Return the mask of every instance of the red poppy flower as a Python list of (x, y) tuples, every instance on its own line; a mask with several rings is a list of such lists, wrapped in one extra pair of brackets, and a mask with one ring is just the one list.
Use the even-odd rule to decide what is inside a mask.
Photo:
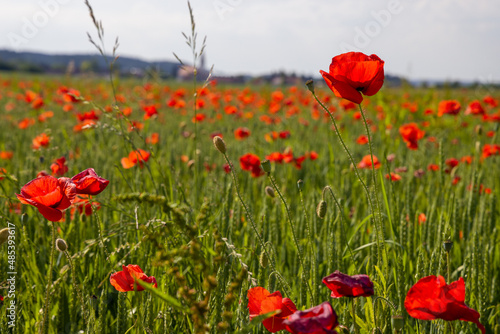
[(109, 183), (109, 181), (103, 178), (98, 176), (93, 168), (89, 168), (85, 170), (74, 176), (71, 180), (75, 185), (76, 193), (78, 194), (97, 195), (105, 189)]
[(20, 194), (15, 194), (21, 203), (35, 206), (42, 215), (47, 219), (54, 222), (62, 219), (62, 211), (68, 208), (71, 204), (76, 194), (75, 185), (67, 178), (62, 178), (58, 179), (52, 176), (42, 176), (31, 181), (21, 188)]
[(450, 158), (446, 160), (445, 163), (449, 168), (445, 170), (446, 173), (450, 173), (452, 169), (458, 166), (459, 165), (459, 161), (457, 159), (453, 158)]
[(266, 173), (261, 169), (260, 164), (260, 159), (257, 155), (249, 153), (240, 157), (240, 165), (242, 169), (247, 171), (251, 171), (253, 177), (258, 177), (263, 175)]
[(382, 86), (384, 81), (384, 62), (378, 56), (374, 55), (368, 56), (359, 52), (351, 52), (339, 55), (333, 58), (329, 68), (329, 73), (319, 70), (328, 86), (334, 93), (338, 97), (346, 99), (357, 104), (361, 103), (363, 99), (361, 93), (368, 96), (372, 96), (378, 92)]
[(386, 180), (387, 179), (390, 179), (392, 181), (399, 181), (401, 180), (401, 176), (400, 175), (396, 173), (390, 172), (390, 173), (385, 175)]
[(282, 163), (284, 158), (283, 154), (279, 152), (272, 152), (271, 154), (266, 156), (266, 159), (270, 161), (273, 161), (278, 163)]
[(430, 171), (438, 171), (439, 169), (439, 165), (435, 164), (429, 164), (427, 168)]
[(482, 159), (488, 158), (488, 157), (500, 154), (500, 145), (492, 144), (485, 144), (482, 149)]
[(322, 282), (331, 290), (332, 290), (331, 297), (336, 298), (345, 297), (349, 297), (372, 296), (374, 293), (373, 287), (373, 283), (367, 275), (355, 275), (351, 276), (344, 274), (337, 270), (329, 276), (323, 278)]
[(419, 224), (421, 224), (425, 223), (427, 219), (425, 214), (424, 213), (420, 213), (418, 216), (418, 220)]
[(63, 176), (68, 170), (68, 168), (66, 164), (66, 159), (63, 155), (63, 157), (57, 159), (52, 163), (50, 167), (52, 172), (52, 175), (58, 177)]
[(137, 291), (142, 291), (145, 289), (135, 282), (138, 280), (151, 284), (152, 283), (154, 288), (157, 288), (157, 284), (156, 280), (154, 276), (148, 277), (142, 270), (138, 265), (133, 265), (131, 264), (126, 266), (122, 266), (123, 270), (115, 273), (110, 276), (110, 282), (113, 287), (120, 292)]
[(440, 117), (444, 115), (445, 114), (456, 115), (460, 112), (461, 106), (459, 102), (455, 100), (444, 100), (439, 103), (438, 108), (438, 116)]
[(0, 151), (0, 159), (7, 160), (13, 159), (12, 158), (14, 154), (12, 151)]
[(280, 310), (281, 312), (263, 321), (264, 328), (273, 333), (285, 329), (285, 327), (282, 322), (297, 310), (295, 304), (288, 298), (283, 298), (280, 292), (278, 291), (271, 293), (263, 287), (256, 287), (248, 290), (247, 294), (248, 300), (248, 307), (250, 315), (250, 320), (257, 316), (271, 312), (275, 310)]
[(405, 308), (409, 315), (416, 319), (427, 320), (441, 319), (449, 321), (458, 320), (474, 322), (483, 334), (486, 332), (484, 327), (479, 321), (480, 315), (477, 311), (466, 306), (464, 302), (465, 298), (465, 285), (462, 276), (459, 280), (447, 285), (442, 275), (437, 277), (433, 275), (422, 278), (409, 290), (404, 303)]
[(408, 124), (403, 125), (399, 128), (399, 132), (401, 135), (408, 148), (414, 150), (418, 149), (418, 140), (422, 139), (424, 136), (425, 132), (419, 129), (417, 124), (415, 123), (410, 123)]
[(86, 120), (99, 120), (99, 116), (96, 114), (95, 110), (91, 110), (91, 111), (84, 113), (77, 113), (76, 116), (79, 121), (82, 122)]
[(90, 202), (89, 197), (89, 195), (76, 195), (74, 201), (73, 200), (73, 205), (70, 212), (71, 214), (72, 220), (77, 209), (80, 214), (84, 213), (87, 216), (91, 216), (93, 207), (94, 207), (96, 211), (100, 209), (100, 203), (95, 201)]
[(238, 140), (242, 140), (250, 136), (250, 131), (249, 129), (240, 127), (241, 128), (237, 128), (234, 132), (235, 138)]
[(484, 115), (485, 113), (485, 111), (480, 102), (481, 101), (475, 100), (469, 104), (465, 112), (465, 115), (473, 114), (474, 115)]
[(145, 141), (148, 144), (154, 145), (158, 143), (159, 141), (159, 134), (155, 132), (156, 133), (152, 133), (151, 136), (146, 138)]
[(32, 148), (34, 149), (38, 149), (42, 147), (48, 147), (50, 143), (50, 138), (44, 133), (41, 134), (33, 139), (32, 144)]
[(137, 163), (142, 169), (144, 162), (148, 162), (150, 155), (150, 153), (141, 149), (138, 149), (140, 150), (130, 152), (128, 156), (121, 159), (121, 163), (123, 168), (128, 169), (134, 167)]
[(368, 143), (368, 137), (365, 135), (361, 135), (356, 139), (356, 143), (361, 144), (359, 145), (364, 145)]
[(290, 137), (291, 135), (290, 131), (286, 130), (287, 131), (282, 131), (279, 133), (279, 137), (282, 139), (286, 139)]
[(147, 106), (143, 106), (142, 108), (145, 113), (144, 118), (144, 120), (146, 120), (158, 114), (158, 113), (157, 109), (155, 105), (145, 105)]
[(1, 181), (5, 178), (2, 176), (7, 174), (7, 172), (5, 168), (4, 168), (0, 168), (0, 181)]
[(326, 302), (319, 305), (303, 311), (298, 311), (288, 317), (283, 323), (286, 326), (286, 330), (293, 334), (337, 334), (335, 328), (339, 325), (338, 323), (337, 316), (330, 303)]
[(493, 98), (492, 96), (487, 96), (483, 99), (483, 103), (484, 102), (492, 107), (497, 107), (498, 105), (498, 100)]
[[(358, 163), (357, 168), (371, 169), (372, 165), (371, 155), (367, 155), (362, 158), (362, 160)], [(381, 164), (376, 156), (373, 156), (374, 168), (376, 169), (380, 168)]]

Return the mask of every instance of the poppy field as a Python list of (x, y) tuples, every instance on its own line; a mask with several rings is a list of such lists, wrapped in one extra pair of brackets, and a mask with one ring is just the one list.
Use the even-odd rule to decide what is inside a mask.
[(213, 80), (185, 83), (112, 77), (112, 81), (100, 77), (42, 76), (0, 73), (0, 293), (0, 333), (319, 333), (500, 333), (500, 264), (499, 205), (500, 187), (499, 92), (487, 88), (471, 89), (392, 87), (384, 83), (384, 61), (377, 56), (351, 52), (333, 57), (328, 71), (321, 71), (322, 78), (293, 86), (223, 84)]

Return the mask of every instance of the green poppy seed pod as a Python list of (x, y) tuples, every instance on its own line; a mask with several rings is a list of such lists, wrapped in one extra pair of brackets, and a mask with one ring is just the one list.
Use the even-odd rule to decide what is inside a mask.
[(443, 246), (446, 252), (449, 253), (451, 250), (453, 246), (453, 242), (450, 240), (446, 240), (445, 242), (444, 240)]
[(267, 173), (270, 173), (271, 171), (271, 165), (269, 160), (265, 159), (262, 161), (261, 162), (261, 166), (263, 170)]
[(10, 228), (5, 228), (1, 230), (0, 231), (0, 245), (1, 245), (7, 241), (10, 234), (9, 229)]
[(260, 256), (259, 258), (259, 262), (262, 268), (266, 268), (268, 265), (269, 261), (265, 251), (263, 251)]
[(303, 180), (299, 179), (297, 182), (297, 186), (300, 192), (303, 188)]
[(310, 92), (314, 93), (314, 82), (311, 78), (310, 80), (307, 80), (305, 84), (306, 84), (307, 87)]
[(226, 145), (224, 141), (221, 137), (217, 136), (216, 135), (213, 139), (214, 146), (218, 149), (217, 150), (223, 154), (227, 153), (226, 152)]
[(66, 251), (68, 247), (66, 241), (62, 239), (58, 238), (56, 241), (56, 248), (61, 252), (62, 252)]
[(266, 195), (270, 197), (270, 198), (274, 198), (275, 196), (275, 192), (273, 188), (269, 186), (267, 186), (266, 185), (265, 190)]
[(404, 320), (403, 316), (399, 315), (394, 315), (396, 316), (392, 316), (391, 322), (392, 320), (392, 326), (394, 330), (398, 332), (402, 330), (404, 327)]
[(323, 219), (326, 215), (327, 209), (327, 205), (326, 201), (322, 200), (321, 200), (316, 209), (317, 216), (321, 219)]

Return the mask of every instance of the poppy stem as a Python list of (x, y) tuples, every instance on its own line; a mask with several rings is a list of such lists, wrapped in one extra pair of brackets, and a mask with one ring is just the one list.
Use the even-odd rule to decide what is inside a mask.
[(384, 242), (385, 241), (382, 220), (381, 216), (380, 201), (379, 202), (377, 183), (375, 173), (375, 167), (371, 136), (369, 127), (363, 110), (360, 103), (358, 106), (363, 119), (366, 133), (368, 138), (368, 144), (370, 153), (371, 161), (372, 179), (374, 190), (375, 203), (377, 211), (373, 212), (375, 219), (375, 225), (377, 232), (377, 242), (382, 251), (383, 261), (384, 266), (386, 270), (385, 274), (388, 275), (388, 262), (387, 253)]
[[(334, 126), (336, 134), (350, 161), (353, 167), (354, 171), (364, 190), (366, 194), (370, 209), (373, 215), (375, 216), (375, 212), (373, 203), (371, 198), (370, 193), (366, 184), (362, 178), (355, 162), (340, 133), (338, 126), (332, 114), (328, 108), (319, 100), (314, 91), (310, 91), (317, 102), (329, 115)], [(380, 243), (379, 236), (377, 235), (376, 243), (377, 247), (377, 258), (379, 262), (381, 257), (380, 250), (381, 246)], [(376, 229), (378, 235), (378, 224), (375, 224)], [(369, 139), (370, 146), (371, 148), (371, 142)], [(362, 112), (363, 117), (364, 119), (364, 115)], [(373, 157), (372, 160), (373, 163)]]
[[(289, 224), (291, 229), (294, 242), (295, 245), (297, 249), (297, 251), (299, 262), (303, 271), (305, 270), (304, 261), (298, 241), (295, 231), (295, 228), (292, 220), (291, 217), (290, 211), (286, 202), (274, 179), (271, 175), (269, 171), (268, 173), (266, 173), (272, 185), (278, 194), (285, 208), (285, 210), (287, 214)], [(307, 285), (310, 294), (313, 299), (313, 295), (311, 287), (309, 283), (310, 282), (305, 282)]]
[(74, 268), (73, 265), (72, 259), (68, 251), (66, 250), (65, 249), (64, 253), (67, 258), (71, 273), (73, 282), (73, 285), (78, 297), (80, 300), (82, 314), (83, 324), (85, 329), (87, 325), (86, 322), (86, 317), (85, 304), (82, 293), (81, 292), (78, 286)]
[(51, 247), (48, 274), (48, 279), (45, 298), (43, 311), (43, 315), (40, 334), (44, 334), (48, 332), (49, 326), (48, 324), (50, 303), (50, 289), (52, 285), (52, 277), (53, 265), (55, 250), (56, 239), (55, 236), (56, 233), (55, 228), (55, 222), (51, 222), (51, 236), (52, 234)]
[[(302, 191), (302, 186), (299, 186), (298, 189), (306, 223), (307, 237), (308, 238), (307, 247), (310, 253), (311, 257), (310, 259), (311, 263), (311, 271), (314, 283), (317, 274), (317, 270), (315, 258), (315, 249), (311, 232), (312, 231), (311, 224), (308, 217), (306, 207), (303, 196)], [(311, 296), (311, 301), (313, 305), (316, 305), (315, 296), (316, 298), (317, 289)]]
[(329, 190), (330, 194), (332, 197), (339, 211), (340, 221), (341, 233), (344, 239), (345, 246), (349, 251), (351, 258), (352, 262), (356, 268), (357, 264), (351, 247), (349, 243), (349, 240), (347, 240), (347, 235), (344, 230), (345, 217), (344, 216), (340, 203), (337, 199), (333, 192), (333, 191), (329, 185), (323, 189), (323, 193), (325, 190)]
[(101, 220), (98, 214), (97, 213), (97, 209), (94, 205), (91, 196), (89, 196), (89, 204), (90, 202), (92, 208), (92, 212), (94, 215), (96, 219), (98, 230), (98, 235), (99, 245), (100, 247), (103, 251), (105, 256), (105, 260), (110, 264), (109, 254), (108, 253), (102, 237)]
[[(231, 174), (234, 182), (234, 186), (239, 200), (242, 205), (254, 231), (265, 254), (269, 260), (270, 266), (273, 272), (277, 272), (275, 265), (275, 261), (273, 257), (271, 257), (254, 221), (250, 211), (243, 199), (240, 193), (236, 176), (233, 164), (229, 159), (225, 151), (223, 154), (225, 159), (231, 170)], [(281, 275), (277, 275), (280, 279), (282, 286), (285, 290), (288, 285)], [(289, 291), (287, 291), (287, 294), (290, 295)]]
[(356, 298), (352, 298), (352, 304), (351, 302), (352, 308), (352, 314), (354, 330), (355, 334), (357, 334), (359, 333), (358, 330), (356, 323), (356, 317), (355, 308), (355, 304)]

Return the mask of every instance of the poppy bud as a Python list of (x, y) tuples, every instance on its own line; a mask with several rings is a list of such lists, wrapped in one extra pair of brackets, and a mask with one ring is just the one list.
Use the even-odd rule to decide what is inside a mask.
[(483, 132), (482, 126), (481, 125), (477, 125), (475, 128), (475, 131), (478, 136), (481, 136)]
[(307, 80), (305, 84), (306, 84), (307, 87), (310, 92), (314, 93), (314, 82), (311, 78), (310, 80)]
[(403, 316), (399, 315), (392, 316), (392, 320), (391, 318), (392, 323), (392, 327), (395, 331), (399, 332), (400, 331), (404, 328), (404, 320)]
[(446, 252), (449, 253), (451, 250), (453, 246), (453, 242), (450, 240), (446, 240), (445, 242), (444, 240), (443, 246)]
[(321, 200), (316, 209), (317, 216), (321, 219), (322, 219), (325, 217), (327, 209), (327, 205), (326, 201), (322, 200)]
[(226, 146), (224, 141), (221, 137), (217, 136), (216, 135), (213, 139), (214, 146), (218, 149), (217, 150), (223, 154), (227, 153), (226, 152)]
[(302, 190), (303, 186), (303, 179), (302, 181), (301, 179), (297, 181), (297, 186), (299, 190)]
[(266, 195), (270, 197), (270, 198), (274, 198), (275, 196), (275, 194), (274, 189), (269, 186), (267, 186), (266, 185), (265, 190)]
[(267, 173), (270, 173), (271, 171), (271, 165), (269, 160), (266, 159), (262, 161), (261, 164), (262, 169)]
[(5, 228), (1, 230), (0, 231), (0, 245), (1, 245), (7, 241), (10, 234), (9, 229), (10, 228)]
[(269, 262), (268, 258), (265, 251), (263, 251), (260, 256), (259, 261), (259, 262), (262, 267), (262, 268), (266, 268)]
[(66, 251), (68, 247), (66, 241), (62, 239), (58, 238), (56, 241), (56, 246), (59, 251), (62, 252)]

